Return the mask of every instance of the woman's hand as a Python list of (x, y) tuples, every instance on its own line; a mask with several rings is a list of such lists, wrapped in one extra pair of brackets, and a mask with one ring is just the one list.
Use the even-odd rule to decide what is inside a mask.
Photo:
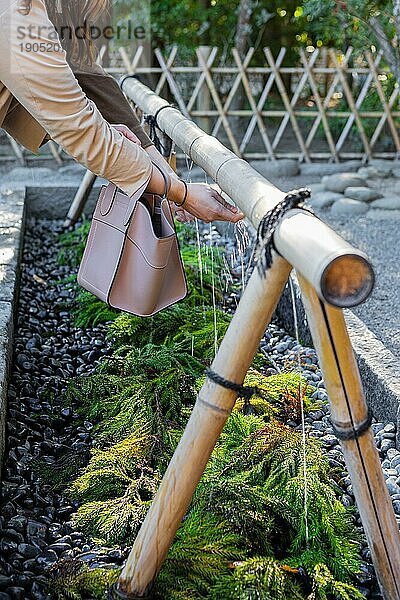
[(182, 223), (189, 223), (194, 222), (195, 218), (194, 216), (182, 208), (176, 206), (174, 203), (170, 202), (171, 209), (174, 215), (177, 220), (178, 221)]
[[(184, 207), (186, 211), (195, 217), (200, 219), (207, 223), (217, 220), (234, 222), (235, 223), (244, 218), (245, 215), (236, 207), (227, 202), (219, 193), (208, 184), (196, 183), (187, 183), (188, 192)], [(177, 180), (172, 182), (171, 189), (174, 188), (173, 192), (175, 197), (179, 198), (178, 203), (183, 199), (185, 191), (182, 181)]]

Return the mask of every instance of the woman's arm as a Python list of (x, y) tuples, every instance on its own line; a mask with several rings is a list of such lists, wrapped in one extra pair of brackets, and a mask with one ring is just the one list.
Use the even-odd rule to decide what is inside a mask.
[[(23, 106), (28, 110), (50, 135), (68, 153), (95, 173), (113, 182), (130, 195), (150, 179), (152, 168), (149, 156), (139, 145), (132, 142), (110, 126), (104, 119), (94, 104), (83, 93), (66, 61), (65, 52), (57, 46), (57, 36), (53, 26), (48, 18), (43, 0), (34, 0), (29, 15), (23, 15), (18, 12), (18, 0), (0, 0), (0, 80)], [(23, 48), (26, 41), (44, 45), (42, 50), (28, 52)], [(157, 175), (154, 182), (157, 187), (159, 182)]]

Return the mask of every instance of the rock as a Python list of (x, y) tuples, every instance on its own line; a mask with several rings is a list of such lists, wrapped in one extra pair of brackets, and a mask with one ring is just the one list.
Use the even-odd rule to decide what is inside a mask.
[(325, 188), (323, 184), (321, 183), (314, 183), (309, 186), (308, 186), (311, 190), (313, 196), (320, 193), (325, 191)]
[(275, 348), (276, 351), (280, 353), (281, 353), (285, 352), (288, 348), (288, 343), (286, 342), (282, 342), (278, 344), (277, 344)]
[(385, 196), (372, 202), (370, 206), (375, 209), (394, 210), (400, 210), (400, 193), (399, 195)]
[(394, 164), (393, 161), (382, 159), (373, 159), (375, 158), (369, 160), (369, 166), (371, 166), (378, 170), (380, 176), (391, 176), (393, 171)]
[(384, 424), (382, 423), (373, 423), (371, 426), (372, 429), (375, 434), (384, 429)]
[(365, 186), (365, 180), (358, 176), (352, 173), (339, 173), (341, 174), (324, 176), (322, 179), (322, 183), (324, 184), (326, 190), (339, 193), (343, 193), (347, 187), (361, 187)]
[(53, 544), (51, 544), (48, 548), (51, 550), (53, 550), (59, 555), (68, 550), (71, 548), (70, 544), (66, 543), (63, 543), (57, 542)]
[[(349, 172), (356, 172), (362, 165), (361, 161), (352, 160), (354, 161), (345, 161), (341, 163), (302, 163), (300, 166), (300, 170), (302, 175), (311, 176), (326, 176), (331, 175), (336, 173)], [(311, 185), (311, 186), (313, 190), (313, 185)]]
[(361, 201), (362, 202), (371, 202), (378, 199), (382, 197), (382, 194), (377, 190), (366, 187), (347, 187), (344, 193), (346, 197)]
[(54, 550), (49, 549), (45, 549), (36, 559), (37, 563), (44, 568), (47, 568), (53, 564), (58, 560), (58, 557)]
[(321, 209), (325, 208), (329, 208), (334, 202), (340, 198), (343, 198), (343, 195), (339, 193), (327, 191), (322, 191), (315, 194), (313, 194), (310, 200), (312, 207)]
[[(390, 467), (394, 469), (396, 469), (396, 467), (400, 466), (400, 454), (398, 454), (390, 460)], [(389, 457), (389, 453), (391, 449), (389, 449), (388, 451), (388, 455)]]
[(8, 588), (7, 592), (11, 597), (14, 600), (24, 600), (25, 596), (25, 592), (24, 588), (15, 586)]
[(395, 441), (391, 439), (383, 439), (382, 442), (380, 450), (384, 454), (391, 448), (395, 448)]
[(390, 422), (384, 426), (383, 431), (387, 433), (395, 433), (396, 431), (396, 427), (394, 423)]
[(393, 500), (393, 506), (394, 512), (398, 515), (400, 515), (400, 500)]
[(27, 522), (27, 518), (25, 516), (21, 515), (17, 515), (13, 517), (8, 521), (8, 526), (18, 532), (23, 533)]
[(31, 544), (22, 543), (18, 545), (18, 551), (23, 557), (27, 559), (34, 558), (40, 554), (41, 550), (35, 546)]
[(341, 499), (342, 504), (347, 508), (354, 505), (354, 501), (352, 497), (347, 494), (344, 494)]
[(268, 160), (250, 161), (250, 165), (257, 171), (266, 178), (275, 177), (289, 177), (299, 175), (300, 169), (298, 161), (293, 159), (280, 159), (275, 161)]
[(395, 478), (390, 477), (386, 480), (386, 484), (390, 495), (399, 494), (400, 492), (400, 488), (398, 484), (396, 482)]
[(335, 215), (362, 215), (369, 211), (369, 206), (365, 203), (360, 201), (348, 198), (343, 198), (338, 200), (333, 204), (331, 209), (331, 213)]
[(0, 590), (4, 590), (8, 588), (12, 583), (12, 578), (4, 575), (0, 575)]
[(33, 536), (41, 537), (45, 537), (47, 530), (46, 526), (44, 524), (37, 521), (32, 520), (28, 520), (27, 528), (27, 532), (28, 538), (35, 537)]
[(323, 443), (328, 446), (333, 446), (337, 444), (338, 442), (337, 438), (333, 435), (326, 435), (320, 438)]
[(380, 171), (375, 167), (371, 166), (366, 166), (368, 167), (362, 167), (358, 169), (357, 174), (361, 177), (367, 179), (375, 179), (380, 177), (381, 175)]

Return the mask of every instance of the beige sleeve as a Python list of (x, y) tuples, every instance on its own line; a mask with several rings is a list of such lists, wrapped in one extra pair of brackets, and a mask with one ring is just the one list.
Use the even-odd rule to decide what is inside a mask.
[[(138, 145), (132, 142), (113, 129), (103, 118), (93, 102), (86, 97), (67, 63), (65, 53), (60, 47), (55, 29), (49, 20), (43, 0), (33, 0), (31, 12), (27, 15), (22, 15), (18, 11), (19, 0), (0, 0), (0, 80), (18, 100), (48, 132), (52, 139), (59, 143), (66, 152), (93, 172), (111, 181), (127, 193), (131, 194), (151, 177), (151, 162), (146, 152)], [(31, 45), (31, 51), (28, 51), (27, 43)]]

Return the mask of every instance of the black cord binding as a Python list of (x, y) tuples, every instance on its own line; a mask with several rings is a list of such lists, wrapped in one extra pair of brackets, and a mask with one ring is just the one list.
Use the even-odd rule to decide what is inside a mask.
[(165, 105), (158, 109), (154, 115), (145, 115), (144, 118), (149, 127), (149, 136), (155, 146), (157, 150), (165, 156), (169, 156), (171, 152), (172, 146), (172, 140), (169, 138), (167, 138), (167, 144), (165, 147), (162, 143), (158, 135), (157, 130), (163, 131), (159, 126), (157, 120), (159, 113), (163, 110), (167, 108), (173, 108), (175, 107), (169, 104)]
[(220, 386), (238, 393), (238, 398), (243, 398), (244, 402), (243, 413), (247, 415), (255, 413), (254, 407), (251, 404), (250, 400), (255, 395), (265, 399), (269, 399), (268, 398), (263, 390), (257, 386), (244, 386), (243, 384), (239, 384), (226, 379), (211, 369), (206, 369), (205, 374), (210, 380)]
[(290, 210), (296, 208), (300, 208), (312, 213), (312, 209), (305, 205), (306, 201), (311, 195), (311, 190), (307, 188), (303, 188), (298, 190), (294, 190), (288, 193), (285, 198), (266, 214), (260, 222), (257, 232), (256, 243), (252, 255), (251, 262), (256, 261), (260, 274), (265, 275), (266, 271), (271, 267), (272, 261), (273, 235), (278, 225), (286, 213)]
[(364, 422), (356, 427), (349, 428), (349, 430), (345, 431), (338, 429), (331, 420), (331, 423), (332, 428), (335, 435), (339, 440), (346, 441), (357, 439), (367, 432), (371, 425), (372, 424), (373, 414), (370, 408), (368, 408), (368, 415)]

